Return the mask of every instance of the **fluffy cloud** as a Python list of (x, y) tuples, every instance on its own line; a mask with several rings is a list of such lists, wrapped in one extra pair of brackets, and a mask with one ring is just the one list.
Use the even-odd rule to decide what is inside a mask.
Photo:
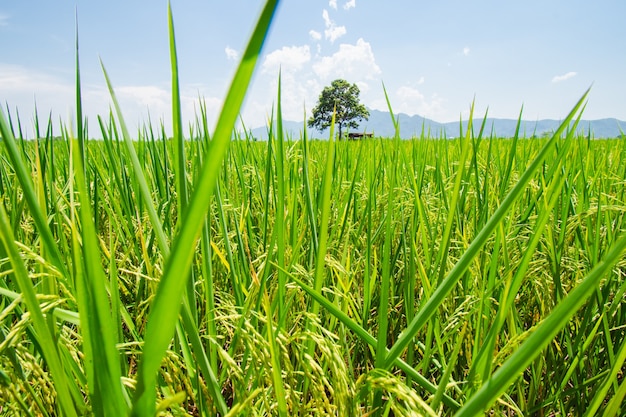
[[(417, 114), (421, 116), (437, 120), (444, 116), (445, 110), (443, 107), (444, 100), (436, 93), (428, 97), (416, 88), (407, 84), (398, 88), (395, 93), (391, 98), (394, 111), (413, 115)], [(386, 104), (380, 103), (373, 107), (386, 110)]]
[(346, 2), (343, 7), (345, 10), (349, 10), (349, 9), (357, 7), (356, 6), (356, 0), (350, 0)]
[(317, 54), (313, 55), (308, 45), (284, 47), (269, 53), (261, 66), (262, 79), (258, 79), (254, 84), (242, 114), (247, 126), (261, 126), (267, 123), (268, 109), (275, 108), (276, 100), (278, 68), (282, 68), (281, 77), (281, 95), (283, 119), (288, 120), (302, 120), (304, 110), (310, 111), (316, 102), (322, 89), (335, 79), (342, 78), (358, 86), (362, 94), (363, 102), (371, 102), (367, 97), (374, 88), (370, 87), (381, 73), (370, 44), (361, 38), (353, 44), (341, 44), (336, 47), (334, 53), (323, 55)]
[(329, 7), (330, 7), (336, 10), (337, 8), (337, 0), (329, 0)]
[(313, 65), (313, 69), (316, 75), (324, 81), (336, 78), (354, 79), (357, 80), (374, 79), (375, 76), (381, 73), (381, 71), (375, 60), (373, 52), (369, 43), (360, 38), (355, 45), (347, 44), (341, 44), (338, 51), (330, 56), (323, 57)]
[(269, 53), (266, 57), (262, 65), (262, 71), (274, 74), (280, 69), (284, 71), (296, 71), (302, 68), (304, 64), (308, 63), (311, 59), (310, 49), (308, 45), (296, 46), (287, 47), (287, 46)]
[(156, 86), (123, 86), (115, 89), (117, 94), (120, 98), (129, 100), (139, 105), (147, 107), (158, 111), (167, 110), (170, 105), (171, 97), (170, 93), (164, 89)]
[(468, 56), (470, 53), (470, 48), (468, 47), (464, 47), (463, 50), (463, 54), (464, 56)]
[(228, 60), (237, 60), (239, 57), (239, 53), (234, 49), (228, 46), (225, 48), (225, 52)]
[(397, 96), (402, 99), (407, 100), (422, 100), (424, 99), (424, 95), (417, 89), (409, 86), (401, 86), (397, 91)]
[(333, 43), (334, 41), (347, 33), (345, 26), (337, 26), (335, 22), (330, 19), (328, 11), (324, 9), (322, 14), (325, 24), (326, 28), (324, 32), (326, 39)]
[(575, 77), (578, 74), (575, 72), (568, 72), (568, 73), (561, 75), (556, 76), (552, 78), (552, 83), (556, 83), (564, 81), (571, 78)]
[(322, 35), (321, 34), (321, 33), (314, 30), (310, 30), (309, 33), (310, 37), (314, 40), (317, 41), (321, 40)]
[(25, 67), (13, 65), (0, 64), (0, 91), (6, 92), (15, 91), (26, 91), (30, 94), (34, 94), (38, 92), (49, 93), (73, 93), (73, 88), (66, 82), (69, 80), (62, 80), (52, 75)]

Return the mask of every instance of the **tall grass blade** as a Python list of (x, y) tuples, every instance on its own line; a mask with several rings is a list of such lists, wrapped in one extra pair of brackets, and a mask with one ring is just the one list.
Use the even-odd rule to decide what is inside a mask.
[[(165, 256), (167, 253), (168, 242), (152, 199), (152, 195), (146, 179), (143, 173), (143, 169), (133, 142), (129, 133), (113, 87), (104, 65), (101, 60), (101, 66), (114, 108), (118, 118), (118, 122), (122, 131), (122, 137), (132, 165), (135, 181), (131, 184), (137, 188), (142, 198), (157, 239), (157, 243)], [(129, 210), (129, 215), (134, 216), (133, 212)]]
[(80, 153), (85, 179), (86, 177), (86, 166), (85, 135), (83, 123), (81, 84), (79, 56), (78, 15), (78, 11), (76, 7), (75, 18), (75, 88), (77, 134), (77, 138), (79, 142)]
[(278, 86), (276, 129), (275, 139), (276, 143), (276, 152), (275, 156), (276, 166), (276, 186), (277, 190), (275, 218), (275, 229), (277, 245), (277, 260), (279, 268), (277, 272), (278, 278), (278, 296), (277, 300), (278, 304), (278, 328), (281, 329), (285, 325), (287, 307), (285, 303), (286, 279), (284, 273), (282, 272), (285, 268), (285, 186), (284, 163), (285, 158), (284, 145), (284, 137), (282, 115), (281, 80), (281, 75), (279, 71)]
[(156, 377), (162, 359), (173, 335), (180, 307), (173, 307), (173, 300), (180, 302), (186, 282), (186, 278), (194, 255), (194, 249), (202, 228), (215, 186), (218, 173), (227, 150), (231, 135), (256, 64), (279, 0), (268, 0), (265, 5), (230, 87), (212, 139), (208, 146), (204, 163), (198, 177), (185, 214), (185, 219), (174, 242), (170, 256), (166, 262), (165, 269), (154, 298), (146, 329), (144, 349), (138, 371), (136, 389), (132, 414), (136, 416), (153, 415), (155, 410), (155, 389)]
[(182, 216), (185, 212), (188, 199), (186, 172), (185, 144), (182, 129), (182, 119), (178, 70), (178, 64), (172, 10), (170, 1), (168, 1), (168, 17), (169, 43), (171, 67), (172, 97), (173, 139), (174, 137), (176, 169), (174, 170), (176, 179), (176, 187), (178, 204), (179, 222), (183, 220)]
[(86, 359), (93, 362), (93, 377), (94, 385), (91, 395), (95, 414), (102, 416), (115, 416), (127, 412), (127, 407), (122, 390), (120, 356), (116, 350), (117, 328), (113, 321), (106, 280), (102, 266), (98, 238), (96, 234), (91, 211), (90, 196), (86, 186), (80, 152), (79, 142), (74, 139), (72, 152), (75, 176), (80, 206), (79, 210), (82, 248), (80, 249), (85, 268), (82, 274), (76, 277), (80, 310), (82, 330), (85, 336), (83, 341), (90, 344), (88, 351), (92, 352), (92, 357)]

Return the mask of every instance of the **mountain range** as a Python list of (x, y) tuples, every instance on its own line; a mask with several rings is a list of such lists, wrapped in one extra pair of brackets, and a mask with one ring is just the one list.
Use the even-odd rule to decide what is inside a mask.
[[(403, 113), (396, 114), (399, 123), (400, 137), (405, 138), (420, 137), (423, 130), (425, 136), (453, 138), (458, 137), (461, 130), (459, 121), (445, 123), (441, 123), (416, 115), (411, 116)], [(591, 131), (593, 138), (614, 138), (620, 136), (620, 130), (626, 133), (626, 122), (613, 118), (592, 120), (581, 120), (577, 130), (586, 135)], [(369, 109), (370, 115), (369, 119), (361, 122), (359, 128), (351, 131), (358, 132), (372, 132), (375, 136), (386, 137), (394, 137), (394, 129), (390, 113), (377, 110)], [(520, 136), (524, 137), (541, 136), (556, 130), (562, 122), (558, 120), (544, 119), (535, 121), (522, 120), (520, 126)], [(493, 132), (497, 137), (513, 137), (518, 121), (514, 119), (487, 118), (485, 122), (485, 130), (484, 135), (489, 135)], [(283, 129), (286, 134), (297, 140), (301, 136), (305, 122), (283, 121)], [(252, 136), (261, 140), (266, 140), (268, 135), (266, 126), (251, 129)], [(321, 131), (307, 128), (308, 137), (326, 139), (329, 134), (329, 130)], [(475, 134), (478, 134), (483, 118), (474, 118), (473, 122)], [(466, 119), (462, 124), (462, 131), (465, 132), (467, 127)]]

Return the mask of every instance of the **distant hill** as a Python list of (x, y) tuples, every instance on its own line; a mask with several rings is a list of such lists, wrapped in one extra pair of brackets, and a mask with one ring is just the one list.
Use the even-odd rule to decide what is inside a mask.
[[(417, 115), (412, 116), (400, 113), (395, 116), (399, 119), (400, 137), (405, 138), (420, 137), (422, 130), (426, 136), (451, 138), (459, 136), (460, 129), (459, 122), (440, 123)], [(577, 129), (587, 135), (590, 129), (594, 138), (611, 138), (620, 136), (620, 129), (626, 133), (626, 122), (611, 118), (595, 120), (581, 120)], [(390, 113), (371, 109), (369, 120), (361, 122), (358, 132), (373, 132), (375, 136), (390, 137), (395, 134)], [(520, 135), (525, 137), (538, 136), (555, 131), (562, 121), (545, 119), (536, 121), (522, 120), (520, 127)], [(485, 124), (485, 134), (489, 135), (492, 131), (498, 137), (510, 137), (514, 135), (518, 120), (512, 119), (487, 118)], [(304, 122), (283, 121), (283, 131), (294, 139), (300, 139), (303, 130)], [(252, 129), (252, 134), (256, 139), (267, 140), (267, 126)], [(310, 138), (327, 138), (329, 134), (329, 129), (322, 132), (312, 129), (307, 129), (307, 133)], [(482, 118), (475, 118), (474, 123), (474, 130), (477, 135), (483, 120)], [(467, 121), (463, 121), (463, 133), (467, 126)]]

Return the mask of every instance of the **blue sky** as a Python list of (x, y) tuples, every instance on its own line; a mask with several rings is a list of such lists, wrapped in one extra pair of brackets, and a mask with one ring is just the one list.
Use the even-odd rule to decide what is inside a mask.
[[(587, 88), (593, 86), (584, 115), (586, 119), (613, 117), (626, 121), (626, 24), (626, 3), (622, 0), (568, 0), (511, 2), (494, 0), (456, 1), (284, 0), (280, 5), (242, 114), (247, 127), (264, 126), (276, 96), (278, 69), (282, 68), (284, 118), (302, 121), (305, 105), (309, 114), (324, 86), (341, 77), (360, 86), (362, 103), (371, 108), (386, 110), (382, 83), (387, 89), (394, 111), (425, 116), (443, 123), (466, 116), (473, 99), (481, 116), (488, 106), (490, 117), (516, 118), (523, 104), (525, 119), (563, 118)], [(170, 121), (170, 80), (166, 1), (109, 1), (105, 2), (32, 0), (0, 2), (0, 101), (20, 110), (23, 123), (31, 121), (35, 102), (40, 113), (52, 112), (54, 120), (70, 120), (74, 111), (73, 85), (74, 75), (75, 10), (78, 9), (81, 72), (84, 105), (94, 137), (98, 114), (107, 115), (110, 103), (99, 61), (103, 61), (115, 87), (128, 123), (134, 126), (150, 117), (154, 121), (162, 120), (169, 131)], [(205, 99), (212, 121), (216, 116), (237, 63), (263, 2), (256, 0), (206, 1), (192, 0), (172, 0), (176, 31), (184, 120), (192, 120), (199, 96)]]

